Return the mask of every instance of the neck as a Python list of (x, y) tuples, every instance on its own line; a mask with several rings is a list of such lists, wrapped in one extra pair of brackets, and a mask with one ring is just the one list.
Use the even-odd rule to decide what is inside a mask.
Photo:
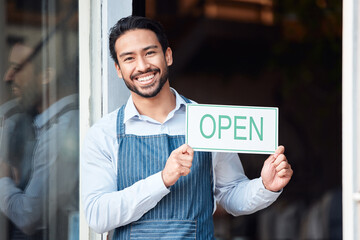
[(135, 106), (140, 114), (147, 116), (159, 122), (163, 123), (166, 119), (169, 113), (175, 108), (176, 104), (176, 98), (174, 94), (170, 88), (169, 82), (166, 82), (163, 87), (161, 91), (154, 97), (150, 98), (145, 98), (140, 96), (135, 93), (131, 92), (133, 101)]

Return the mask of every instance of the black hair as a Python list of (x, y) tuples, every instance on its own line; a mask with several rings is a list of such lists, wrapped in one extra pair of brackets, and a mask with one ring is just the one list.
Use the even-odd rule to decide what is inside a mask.
[(119, 37), (125, 33), (130, 30), (141, 29), (146, 29), (151, 31), (155, 33), (164, 53), (167, 49), (169, 45), (168, 40), (163, 27), (160, 23), (154, 20), (145, 17), (137, 16), (129, 16), (119, 20), (110, 30), (109, 39), (109, 48), (111, 56), (115, 63), (119, 65), (117, 58), (117, 54), (115, 48), (115, 43)]

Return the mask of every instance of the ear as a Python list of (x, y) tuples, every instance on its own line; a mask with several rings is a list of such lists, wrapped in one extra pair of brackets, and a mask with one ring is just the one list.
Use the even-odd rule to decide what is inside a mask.
[(50, 67), (46, 68), (40, 75), (41, 83), (43, 85), (49, 84), (54, 81), (55, 81), (56, 75), (56, 70), (54, 68)]
[(171, 66), (173, 62), (172, 51), (170, 47), (169, 46), (166, 50), (165, 54), (165, 58), (167, 65), (167, 66)]
[(123, 78), (122, 75), (122, 73), (119, 65), (115, 62), (114, 65), (115, 63), (115, 69), (116, 67), (117, 74), (119, 78)]

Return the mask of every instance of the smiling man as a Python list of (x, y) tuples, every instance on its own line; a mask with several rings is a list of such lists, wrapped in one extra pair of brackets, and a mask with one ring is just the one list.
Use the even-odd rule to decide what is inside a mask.
[(260, 178), (249, 180), (246, 176), (237, 154), (225, 153), (194, 152), (192, 148), (185, 144), (185, 104), (193, 102), (180, 95), (170, 87), (168, 76), (168, 68), (173, 62), (172, 53), (162, 27), (159, 23), (143, 17), (128, 17), (119, 20), (111, 30), (109, 40), (110, 51), (119, 77), (123, 79), (132, 94), (125, 105), (106, 116), (91, 128), (85, 140), (81, 154), (82, 198), (86, 217), (91, 227), (99, 233), (114, 230), (113, 239), (162, 239), (214, 239), (212, 214), (216, 206), (215, 201), (222, 205), (226, 211), (236, 216), (251, 213), (266, 207), (275, 201), (292, 176), (292, 170), (284, 154), (284, 147), (280, 147), (265, 161)]

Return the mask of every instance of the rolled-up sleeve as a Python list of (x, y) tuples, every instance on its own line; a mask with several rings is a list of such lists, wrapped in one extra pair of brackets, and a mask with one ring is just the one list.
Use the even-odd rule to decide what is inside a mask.
[(90, 226), (98, 233), (102, 233), (130, 223), (137, 220), (156, 205), (162, 198), (170, 192), (166, 187), (162, 181), (161, 172), (157, 173), (137, 182), (129, 187), (119, 191), (117, 187), (117, 159), (118, 145), (116, 142), (116, 133), (111, 131), (107, 132), (107, 127), (100, 123), (91, 128), (83, 144), (81, 151), (81, 196), (84, 207), (85, 216)]
[(243, 167), (237, 153), (213, 153), (213, 158), (215, 178), (215, 199), (227, 212), (235, 216), (250, 214), (267, 207), (273, 203), (279, 196), (281, 192), (273, 192), (264, 188), (261, 177), (255, 179), (249, 180), (247, 176), (245, 175)]

